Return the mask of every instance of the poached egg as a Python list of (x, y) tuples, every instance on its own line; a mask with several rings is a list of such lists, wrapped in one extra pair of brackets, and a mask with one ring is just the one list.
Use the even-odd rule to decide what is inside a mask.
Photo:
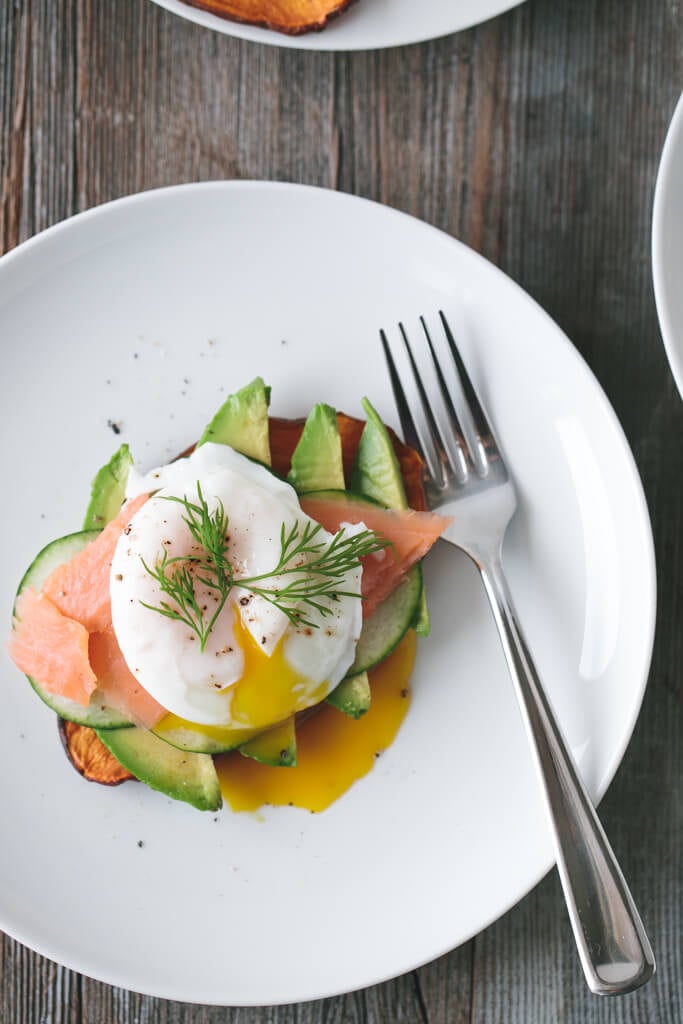
[[(131, 473), (125, 497), (150, 494), (118, 541), (111, 566), (110, 584), (113, 627), (126, 664), (142, 686), (169, 712), (188, 722), (209, 727), (252, 729), (268, 727), (322, 700), (342, 679), (352, 663), (362, 624), (361, 564), (348, 571), (339, 584), (339, 595), (315, 598), (329, 613), (305, 605), (305, 617), (311, 625), (294, 624), (275, 604), (235, 582), (202, 650), (198, 634), (186, 623), (158, 612), (163, 602), (175, 606), (150, 569), (159, 565), (165, 551), (167, 558), (194, 558), (202, 553), (185, 520), (188, 514), (182, 500), (199, 503), (199, 490), (211, 514), (221, 505), (228, 516), (226, 550), (235, 578), (263, 576), (268, 589), (277, 589), (287, 581), (272, 574), (282, 554), (282, 531), (302, 530), (313, 521), (301, 510), (295, 489), (265, 468), (224, 445), (205, 443), (188, 456), (144, 474)], [(208, 621), (217, 609), (217, 593), (197, 578), (193, 579), (195, 599)], [(321, 528), (315, 539), (329, 545), (334, 536)], [(344, 527), (347, 536), (366, 529), (362, 524)]]

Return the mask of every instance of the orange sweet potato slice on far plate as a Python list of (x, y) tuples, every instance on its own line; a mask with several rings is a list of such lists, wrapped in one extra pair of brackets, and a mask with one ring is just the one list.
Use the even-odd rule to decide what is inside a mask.
[(186, 0), (190, 5), (226, 19), (254, 25), (292, 35), (322, 30), (330, 19), (341, 14), (354, 0)]
[(78, 772), (87, 780), (107, 785), (117, 785), (135, 777), (122, 766), (103, 744), (93, 729), (58, 718), (59, 732), (67, 756)]

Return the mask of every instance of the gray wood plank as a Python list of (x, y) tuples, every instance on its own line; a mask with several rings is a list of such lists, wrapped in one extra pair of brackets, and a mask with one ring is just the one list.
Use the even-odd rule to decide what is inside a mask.
[(526, 94), (515, 128), (524, 137), (512, 145), (521, 158), (513, 167), (512, 187), (521, 201), (508, 203), (501, 255), (502, 266), (542, 303), (568, 333), (606, 388), (632, 445), (653, 514), (659, 577), (659, 626), (648, 692), (631, 747), (601, 809), (603, 821), (643, 912), (658, 958), (658, 975), (644, 990), (618, 1000), (596, 1000), (584, 987), (555, 874), (476, 941), (473, 1021), (519, 1021), (674, 1022), (683, 1019), (680, 984), (683, 892), (680, 841), (683, 836), (681, 732), (681, 592), (681, 447), (683, 416), (663, 352), (653, 302), (649, 256), (652, 194), (663, 137), (683, 80), (681, 54), (682, 24), (680, 12), (669, 5), (638, 6), (577, 3), (568, 5), (533, 5), (527, 10), (536, 58), (527, 71)]

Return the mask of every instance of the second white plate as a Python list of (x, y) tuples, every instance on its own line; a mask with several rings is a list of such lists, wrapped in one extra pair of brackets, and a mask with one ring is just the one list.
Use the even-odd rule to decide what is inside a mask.
[(683, 290), (681, 283), (683, 276), (683, 178), (683, 97), (681, 97), (674, 112), (663, 150), (656, 185), (653, 212), (652, 258), (655, 295), (661, 330), (671, 369), (681, 395), (683, 397)]
[[(14, 589), (26, 566), (45, 541), (79, 528), (93, 472), (124, 439), (144, 467), (167, 460), (196, 438), (225, 395), (260, 373), (270, 382), (275, 415), (301, 415), (320, 400), (358, 416), (363, 393), (394, 426), (396, 417), (378, 340), (377, 328), (446, 310), (503, 442), (519, 488), (520, 506), (504, 548), (510, 582), (551, 698), (591, 792), (601, 796), (617, 768), (636, 720), (648, 672), (655, 610), (653, 553), (647, 512), (632, 457), (606, 397), (573, 347), (541, 308), (496, 268), (453, 239), (405, 215), (348, 196), (297, 186), (240, 182), (187, 186), (144, 194), (90, 211), (40, 235), (0, 261), (0, 375), (9, 384), (0, 412), (8, 493), (2, 511), (0, 618), (9, 632)], [(550, 834), (518, 711), (477, 572), (464, 556), (443, 543), (430, 556), (426, 578), (434, 632), (420, 644), (411, 710), (395, 744), (378, 761), (372, 773), (322, 815), (272, 808), (256, 816), (200, 813), (131, 783), (112, 790), (85, 783), (61, 753), (54, 718), (3, 654), (0, 748), (0, 812), (6, 825), (0, 855), (0, 927), (49, 957), (106, 982), (172, 999), (234, 1005), (297, 1002), (356, 988), (399, 974), (465, 941), (522, 897), (552, 863)]]
[(361, 0), (328, 24), (324, 31), (292, 36), (223, 19), (194, 7), (182, 0), (154, 0), (162, 7), (188, 20), (222, 33), (253, 41), (285, 47), (310, 50), (335, 51), (369, 50), (415, 43), (446, 35), (475, 25), (518, 5), (521, 0), (423, 0), (417, 6), (414, 0)]

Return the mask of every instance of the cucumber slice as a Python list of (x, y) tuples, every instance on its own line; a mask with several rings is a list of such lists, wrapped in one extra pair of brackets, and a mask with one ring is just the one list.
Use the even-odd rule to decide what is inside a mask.
[(425, 637), (429, 635), (431, 627), (430, 617), (428, 607), (426, 601), (426, 594), (424, 584), (421, 595), (414, 618), (411, 624), (418, 636)]
[[(130, 721), (119, 711), (111, 707), (102, 697), (101, 692), (96, 689), (92, 694), (90, 704), (86, 707), (65, 697), (51, 693), (45, 689), (33, 677), (27, 676), (28, 681), (41, 700), (61, 717), (78, 724), (98, 728), (120, 729), (132, 726)], [(18, 593), (29, 586), (39, 591), (47, 578), (53, 570), (76, 554), (99, 535), (100, 530), (86, 530), (59, 538), (51, 542), (42, 549), (29, 567), (20, 583)]]
[(369, 680), (366, 672), (361, 672), (355, 675), (345, 677), (325, 700), (331, 705), (348, 716), (357, 719), (369, 710), (371, 702), (371, 690)]
[(422, 575), (419, 565), (415, 565), (408, 572), (397, 588), (374, 612), (368, 619), (364, 621), (353, 664), (349, 670), (348, 677), (368, 670), (386, 658), (395, 648), (411, 626), (418, 607), (422, 590)]
[(275, 767), (292, 767), (296, 765), (296, 734), (295, 717), (293, 716), (269, 730), (260, 734), (239, 748), (242, 755), (267, 765)]
[(345, 500), (378, 507), (386, 508), (389, 507), (363, 493), (354, 491), (336, 488), (324, 488), (319, 489), (303, 491), (298, 494), (300, 499), (312, 498), (316, 499), (321, 498), (343, 501)]
[(169, 713), (151, 730), (158, 739), (181, 751), (208, 754), (217, 754), (227, 752), (237, 748), (264, 731), (260, 729), (237, 729), (226, 727), (196, 726)]
[(93, 728), (117, 730), (131, 728), (132, 724), (121, 712), (108, 705), (98, 688), (94, 690), (90, 698), (91, 703), (86, 707), (65, 697), (53, 694), (46, 690), (35, 680), (31, 676), (26, 676), (31, 686), (36, 693), (47, 706), (62, 718), (80, 725), (88, 726)]
[(37, 555), (25, 573), (19, 585), (18, 594), (26, 587), (30, 586), (37, 590), (41, 589), (45, 581), (52, 571), (82, 550), (85, 546), (99, 535), (100, 530), (84, 530), (57, 539), (47, 544)]
[(174, 799), (185, 802), (200, 810), (215, 811), (223, 805), (217, 773), (212, 759), (209, 755), (180, 751), (161, 740), (148, 730), (137, 727), (123, 730), (96, 730), (100, 739), (124, 768), (133, 773), (140, 781)]

